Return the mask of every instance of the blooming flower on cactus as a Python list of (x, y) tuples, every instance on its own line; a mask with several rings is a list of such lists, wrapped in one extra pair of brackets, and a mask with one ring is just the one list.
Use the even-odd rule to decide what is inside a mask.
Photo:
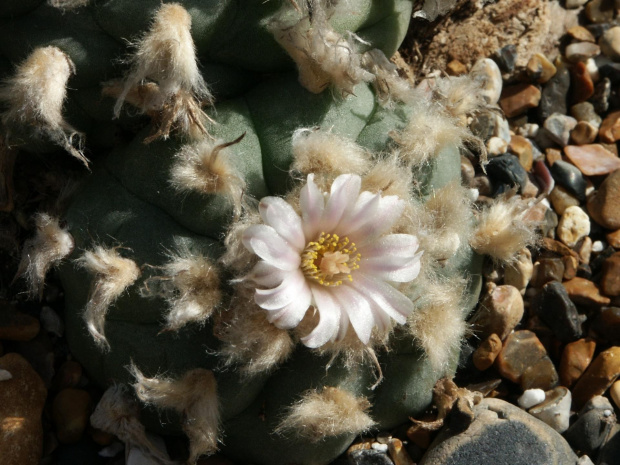
[(413, 302), (390, 283), (410, 282), (419, 274), (421, 252), (417, 252), (419, 242), (415, 236), (407, 234), (387, 234), (403, 212), (405, 202), (396, 196), (384, 196), (365, 191), (360, 193), (361, 177), (349, 174), (339, 176), (334, 180), (329, 194), (322, 192), (314, 182), (314, 175), (310, 174), (300, 193), (301, 218), (289, 203), (279, 197), (265, 197), (260, 201), (259, 212), (265, 224), (251, 225), (243, 234), (242, 241), (247, 249), (261, 258), (247, 278), (256, 285), (255, 302), (268, 313), (268, 320), (281, 329), (291, 329), (298, 325), (311, 305), (319, 312), (319, 323), (302, 341), (307, 347), (314, 348), (343, 339), (351, 325), (361, 342), (368, 344), (374, 326), (383, 331), (389, 329), (394, 321), (402, 325), (413, 310)]

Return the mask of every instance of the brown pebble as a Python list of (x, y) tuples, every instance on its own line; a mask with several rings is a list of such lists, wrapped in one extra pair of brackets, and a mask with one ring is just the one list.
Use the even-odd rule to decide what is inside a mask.
[(617, 200), (620, 199), (620, 169), (608, 176), (594, 193), (588, 198), (587, 209), (593, 220), (597, 223), (605, 228), (613, 230), (620, 229), (620, 202)]
[(571, 90), (574, 103), (579, 103), (587, 100), (594, 94), (594, 84), (590, 75), (584, 62), (579, 62), (572, 68)]
[(9, 353), (0, 358), (0, 369), (6, 370), (13, 375), (11, 379), (0, 382), (0, 460), (1, 464), (22, 465), (39, 465), (42, 453), (43, 441), (42, 413), (45, 402), (47, 391), (40, 377), (23, 357), (15, 353)]
[(566, 344), (562, 356), (559, 370), (560, 382), (564, 387), (571, 388), (574, 384), (583, 374), (591, 362), (596, 348), (596, 342), (591, 339), (582, 339)]
[(524, 310), (523, 298), (518, 289), (509, 285), (502, 285), (494, 288), (483, 298), (479, 309), (472, 322), (474, 326), (474, 331), (477, 331), (481, 338), (486, 338), (494, 333), (498, 335), (501, 340), (505, 339), (506, 337), (522, 319)]
[(548, 165), (551, 166), (556, 162), (554, 161), (562, 160), (562, 153), (560, 150), (552, 148), (548, 148), (545, 150), (545, 154), (546, 160)]
[(91, 426), (88, 426), (88, 433), (92, 440), (97, 444), (104, 447), (110, 445), (116, 437), (112, 434)]
[(556, 386), (558, 382), (558, 376), (554, 366), (549, 358), (545, 349), (535, 333), (527, 330), (520, 330), (513, 333), (508, 336), (500, 353), (496, 359), (495, 366), (503, 377), (513, 382), (520, 384), (523, 389), (537, 388), (548, 390)]
[(561, 256), (571, 255), (572, 256), (578, 257), (577, 253), (570, 248), (564, 244), (554, 239), (548, 238), (543, 238), (542, 245), (543, 248), (548, 251)]
[(81, 365), (76, 360), (67, 360), (59, 368), (55, 376), (53, 384), (54, 389), (59, 390), (70, 387), (75, 387), (79, 384), (83, 370)]
[(620, 408), (620, 381), (615, 381), (610, 388), (610, 395), (613, 401), (617, 408)]
[(586, 16), (591, 22), (596, 23), (605, 23), (613, 21), (614, 17), (614, 6), (613, 2), (606, 0), (589, 0), (584, 8)]
[(597, 338), (615, 344), (620, 344), (620, 307), (609, 306), (611, 307), (602, 307), (599, 314), (593, 321), (592, 328), (596, 334)]
[(77, 442), (81, 439), (88, 424), (91, 411), (91, 399), (88, 392), (80, 389), (69, 388), (65, 388), (58, 393), (53, 402), (52, 414), (56, 428), (57, 437), (60, 443), (67, 444), (72, 444)]
[(446, 72), (451, 76), (458, 76), (469, 73), (468, 72), (467, 66), (458, 60), (455, 59), (451, 61), (446, 65)]
[(515, 287), (523, 294), (533, 275), (533, 266), (531, 252), (526, 247), (517, 254), (515, 262), (506, 266), (504, 272), (504, 284), (510, 285)]
[(475, 175), (475, 170), (471, 162), (467, 157), (461, 156), (461, 176), (462, 184), (466, 186), (471, 186)]
[(586, 28), (582, 26), (573, 26), (567, 30), (567, 33), (573, 38), (579, 41), (586, 42), (591, 42), (595, 44), (596, 40), (592, 33)]
[(553, 206), (555, 211), (558, 215), (562, 215), (567, 208), (571, 206), (578, 206), (581, 202), (571, 194), (562, 186), (556, 184), (554, 188), (549, 195), (549, 199)]
[(610, 302), (610, 298), (601, 295), (600, 291), (596, 284), (584, 278), (576, 277), (563, 283), (564, 286), (571, 300), (577, 305), (590, 306), (608, 305)]
[(526, 66), (526, 71), (531, 79), (541, 84), (545, 83), (555, 75), (558, 69), (543, 55), (538, 52), (531, 57)]
[(491, 367), (502, 348), (502, 342), (497, 334), (493, 333), (479, 345), (473, 354), (473, 363), (478, 370), (483, 371)]
[(620, 229), (616, 230), (616, 231), (609, 233), (606, 235), (606, 239), (609, 244), (610, 245), (615, 248), (620, 248)]
[(36, 337), (40, 330), (40, 324), (39, 320), (29, 315), (4, 307), (6, 308), (0, 308), (0, 339), (14, 341), (30, 341)]
[(565, 280), (570, 280), (576, 277), (579, 264), (579, 260), (573, 256), (563, 256), (562, 259), (565, 268), (563, 278)]
[(507, 118), (511, 118), (519, 115), (525, 112), (529, 109), (538, 106), (541, 97), (541, 93), (537, 86), (529, 84), (516, 84), (518, 85), (507, 86), (503, 89), (501, 98), (499, 103)]
[(575, 409), (579, 409), (589, 400), (595, 396), (599, 395), (603, 395), (620, 374), (620, 346), (613, 346), (608, 349), (600, 353), (577, 382), (573, 390), (573, 405)]
[(391, 438), (388, 443), (388, 452), (390, 456), (395, 465), (415, 465), (415, 462), (411, 458), (407, 452), (401, 440), (397, 438)]
[(349, 454), (352, 452), (359, 450), (368, 450), (372, 448), (372, 443), (375, 441), (372, 439), (365, 439), (360, 442), (352, 444), (347, 450), (347, 454)]
[(551, 281), (562, 281), (565, 269), (564, 264), (561, 258), (540, 258), (534, 265), (533, 277), (530, 283), (533, 288), (540, 288)]
[(417, 424), (415, 424), (408, 428), (406, 433), (407, 437), (412, 443), (416, 445), (422, 449), (427, 449), (431, 442), (431, 432), (428, 430)]
[(589, 264), (591, 256), (593, 244), (592, 239), (588, 236), (580, 241), (575, 248), (575, 251), (578, 255), (580, 262), (585, 264)]
[(530, 171), (532, 167), (533, 161), (533, 152), (532, 145), (529, 140), (522, 136), (515, 135), (511, 137), (511, 140), (508, 148), (510, 152), (515, 154), (518, 158), (521, 165), (526, 171)]
[(578, 167), (581, 172), (587, 176), (596, 176), (610, 173), (620, 168), (620, 159), (612, 153), (599, 144), (586, 144), (581, 146), (571, 145), (564, 147), (564, 153), (574, 165)]
[[(620, 252), (616, 252), (604, 261), (603, 265), (602, 276), (600, 283), (602, 292), (608, 296), (620, 296)], [(620, 199), (618, 199), (619, 203)]]
[(576, 145), (583, 145), (590, 144), (595, 141), (598, 134), (597, 128), (588, 122), (584, 121), (579, 121), (575, 127), (571, 130), (570, 135), (571, 142)]
[(599, 129), (599, 135), (601, 142), (608, 143), (610, 144), (615, 142), (620, 139), (620, 111), (616, 111), (609, 114), (604, 118)]

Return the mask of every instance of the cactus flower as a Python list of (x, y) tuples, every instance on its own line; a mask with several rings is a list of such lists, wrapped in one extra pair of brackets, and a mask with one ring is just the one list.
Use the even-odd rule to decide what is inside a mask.
[(389, 282), (403, 283), (412, 281), (419, 274), (421, 252), (417, 252), (419, 242), (415, 236), (407, 234), (387, 234), (404, 211), (405, 201), (395, 196), (384, 196), (366, 191), (360, 193), (361, 179), (358, 175), (347, 174), (339, 176), (333, 182), (330, 193), (322, 193), (314, 182), (314, 175), (310, 173), (299, 197), (301, 218), (289, 203), (279, 197), (265, 197), (260, 201), (259, 210), (264, 223), (248, 227), (243, 236), (243, 245), (261, 259), (246, 279), (256, 285), (255, 302), (269, 313), (269, 321), (279, 328), (288, 329), (297, 327), (311, 305), (319, 312), (319, 323), (302, 341), (307, 347), (314, 348), (344, 338), (350, 324), (361, 341), (366, 345), (375, 326), (383, 330), (390, 327), (392, 319), (403, 325), (414, 307), (412, 301)]

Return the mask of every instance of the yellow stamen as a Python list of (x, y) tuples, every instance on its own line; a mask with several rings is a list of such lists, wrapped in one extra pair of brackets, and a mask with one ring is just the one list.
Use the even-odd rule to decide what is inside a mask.
[(361, 256), (357, 251), (355, 244), (350, 242), (347, 236), (342, 238), (335, 234), (327, 234), (323, 231), (317, 240), (308, 243), (301, 256), (301, 268), (305, 276), (316, 281), (320, 284), (326, 286), (336, 286), (341, 285), (344, 279), (353, 280), (351, 272), (359, 268), (359, 263)]

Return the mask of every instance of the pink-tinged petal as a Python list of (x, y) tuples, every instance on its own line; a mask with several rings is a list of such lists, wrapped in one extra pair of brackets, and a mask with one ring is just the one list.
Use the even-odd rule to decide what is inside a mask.
[(408, 282), (414, 279), (418, 276), (420, 269), (420, 260), (422, 252), (416, 254), (418, 246), (418, 241), (416, 237), (412, 235), (402, 234), (393, 234), (381, 238), (371, 244), (358, 248), (362, 258), (360, 262), (360, 270), (367, 275), (389, 281), (402, 282)]
[(413, 302), (408, 298), (389, 284), (379, 279), (365, 275), (358, 270), (351, 285), (357, 290), (369, 299), (373, 301), (380, 309), (400, 324), (404, 324), (407, 318), (413, 310)]
[(388, 314), (385, 313), (375, 302), (369, 301), (372, 312), (375, 320), (375, 324), (379, 332), (385, 332), (391, 329), (393, 325), (392, 321)]
[(336, 229), (341, 236), (346, 236), (360, 228), (374, 217), (381, 200), (381, 194), (373, 194), (367, 191), (363, 191), (359, 196), (354, 206), (347, 212), (344, 215)]
[(279, 309), (289, 304), (303, 292), (304, 287), (308, 286), (302, 272), (298, 270), (287, 275), (279, 286), (272, 289), (256, 289), (255, 294), (255, 301), (262, 309), (271, 310)]
[(330, 195), (325, 208), (321, 224), (321, 231), (328, 233), (335, 232), (334, 229), (342, 219), (344, 213), (352, 209), (358, 198), (361, 184), (361, 179), (358, 175), (347, 174), (338, 176), (332, 184)]
[(360, 268), (370, 276), (386, 281), (399, 282), (409, 282), (415, 279), (419, 274), (421, 266), (421, 261), (422, 251), (414, 257), (408, 260), (405, 264), (401, 264), (394, 260), (390, 261), (377, 258), (360, 263)]
[(344, 312), (346, 313), (351, 324), (361, 342), (367, 344), (370, 338), (372, 330), (375, 324), (375, 321), (369, 300), (349, 285), (345, 284), (334, 289), (334, 294)]
[(300, 323), (311, 304), (312, 296), (309, 286), (305, 286), (298, 296), (290, 303), (281, 309), (269, 312), (267, 317), (269, 322), (270, 322), (280, 329), (291, 329), (295, 327)]
[(294, 248), (299, 252), (305, 248), (306, 242), (302, 227), (302, 222), (300, 217), (294, 210), (291, 205), (281, 198), (277, 197), (264, 197), (259, 204), (259, 211), (262, 218), (266, 224), (270, 226)]
[(242, 241), (245, 247), (273, 266), (283, 270), (293, 270), (298, 268), (301, 261), (300, 254), (289, 245), (271, 226), (263, 225), (252, 225), (245, 230), (242, 237)]
[(340, 319), (338, 332), (336, 337), (333, 342), (338, 342), (343, 340), (345, 337), (348, 331), (350, 325), (348, 316), (346, 312), (345, 311), (341, 311), (340, 315)]
[(320, 233), (321, 219), (323, 215), (324, 205), (324, 199), (323, 195), (314, 182), (314, 174), (309, 174), (306, 185), (300, 190), (300, 206), (303, 221), (302, 225), (305, 236), (308, 241), (315, 240)]
[(319, 313), (319, 324), (313, 329), (311, 333), (301, 339), (302, 343), (310, 348), (316, 348), (325, 344), (336, 337), (339, 328), (341, 308), (332, 296), (328, 288), (321, 286), (311, 286), (314, 304)]
[(348, 235), (359, 247), (369, 243), (390, 230), (394, 224), (401, 216), (405, 206), (405, 202), (396, 196), (381, 197), (379, 205), (374, 215), (368, 218), (368, 221), (355, 231)]
[(253, 281), (257, 285), (266, 288), (274, 288), (280, 285), (284, 279), (290, 272), (279, 269), (272, 265), (264, 261), (259, 261), (244, 279)]
[(383, 237), (372, 243), (366, 245), (362, 247), (358, 247), (358, 251), (363, 254), (363, 258), (378, 258), (388, 256), (399, 256), (414, 257), (419, 246), (419, 242), (416, 236), (408, 234), (391, 234)]

